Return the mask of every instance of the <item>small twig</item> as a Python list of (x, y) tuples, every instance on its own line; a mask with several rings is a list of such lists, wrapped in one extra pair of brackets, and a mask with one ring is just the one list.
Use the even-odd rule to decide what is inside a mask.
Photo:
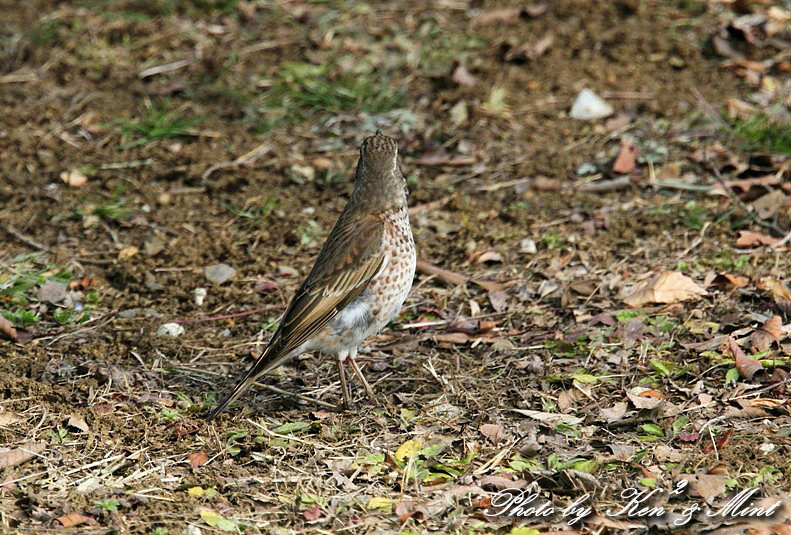
[(650, 100), (655, 98), (655, 94), (651, 92), (622, 91), (608, 91), (601, 94), (602, 98), (609, 99), (634, 100)]
[(171, 63), (150, 67), (141, 71), (137, 76), (142, 79), (160, 74), (177, 70), (192, 64), (192, 60), (179, 60)]
[(307, 441), (294, 436), (290, 436), (284, 435), (271, 431), (261, 424), (250, 419), (247, 419), (248, 422), (254, 426), (259, 428), (269, 435), (274, 437), (297, 442), (303, 444), (307, 445), (312, 446), (318, 449), (324, 449), (331, 450), (336, 449), (317, 442)]
[(245, 164), (249, 164), (253, 163), (262, 156), (268, 153), (273, 148), (267, 142), (258, 146), (239, 157), (231, 161), (222, 162), (211, 166), (201, 175), (201, 183), (204, 184), (213, 172), (219, 169), (231, 167), (236, 167)]
[(4, 225), (3, 228), (6, 232), (15, 238), (19, 241), (29, 246), (42, 251), (49, 252), (50, 248), (27, 236), (23, 234), (11, 226), (9, 225)]
[(771, 249), (775, 249), (785, 245), (787, 243), (791, 242), (791, 231), (789, 231), (781, 240), (774, 244), (770, 246)]
[(704, 155), (704, 161), (712, 172), (717, 181), (734, 204), (735, 204), (747, 215), (750, 220), (763, 227), (774, 232), (782, 237), (787, 233), (773, 224), (762, 220), (758, 218), (754, 211), (749, 208), (733, 191), (727, 184), (717, 168), (713, 165), (708, 165), (708, 160)]
[(452, 195), (449, 195), (437, 200), (422, 204), (411, 207), (408, 210), (409, 215), (412, 216), (426, 212), (430, 212), (439, 209), (452, 200), (456, 197), (456, 193)]
[(579, 187), (577, 191), (588, 192), (605, 192), (614, 191), (626, 188), (632, 184), (631, 177), (627, 175), (613, 179), (585, 184)]
[(238, 56), (242, 57), (260, 51), (274, 49), (291, 45), (295, 42), (291, 40), (271, 40), (269, 41), (264, 41), (250, 45), (241, 49)]
[(518, 179), (510, 180), (493, 184), (487, 184), (476, 188), (476, 191), (481, 191), (490, 192), (509, 187), (531, 182), (533, 180), (529, 178), (520, 178)]
[(173, 323), (192, 323), (216, 321), (235, 318), (243, 317), (279, 308), (282, 306), (279, 305), (269, 305), (269, 306), (238, 313), (217, 316), (197, 318), (178, 320), (172, 320)]
[(488, 291), (503, 291), (503, 286), (497, 282), (475, 279), (450, 271), (440, 268), (422, 260), (417, 260), (417, 271), (425, 274), (432, 275), (449, 284), (454, 285), (462, 285), (468, 282), (472, 282)]
[(697, 88), (692, 88), (692, 92), (704, 114), (710, 119), (718, 123), (722, 127), (728, 127), (728, 124), (715, 109), (705, 98)]

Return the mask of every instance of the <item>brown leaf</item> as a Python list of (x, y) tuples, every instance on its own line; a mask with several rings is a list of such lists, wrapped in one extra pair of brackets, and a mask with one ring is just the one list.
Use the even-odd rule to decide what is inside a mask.
[(494, 251), (483, 251), (485, 252), (476, 253), (472, 255), (471, 260), (477, 263), (481, 263), (492, 262), (498, 263), (503, 261), (502, 255)]
[(454, 344), (464, 344), (474, 339), (472, 337), (464, 333), (458, 332), (454, 333), (439, 333), (433, 336), (433, 339), (437, 342), (442, 342)]
[(475, 324), (465, 317), (461, 315), (459, 315), (450, 322), (446, 328), (447, 332), (451, 332), (462, 333), (466, 335), (473, 335), (477, 333), (479, 329)]
[(724, 434), (720, 438), (716, 439), (714, 443), (708, 442), (703, 446), (702, 451), (708, 453), (714, 451), (715, 447), (719, 451), (728, 443), (734, 432), (732, 427)]
[[(759, 177), (726, 181), (724, 183), (726, 187), (740, 193), (747, 193), (754, 187), (759, 187), (766, 192), (768, 186), (776, 186), (781, 184), (782, 179), (772, 174)], [(711, 190), (711, 194), (718, 194), (725, 195), (726, 193), (719, 183), (713, 186)]]
[(415, 506), (413, 502), (409, 501), (405, 501), (397, 504), (395, 508), (395, 512), (398, 517), (400, 522), (404, 523), (411, 518), (415, 517), (415, 520), (420, 521), (422, 515), (415, 510)]
[(791, 301), (791, 290), (781, 281), (772, 277), (768, 277), (761, 280), (759, 286), (770, 291), (775, 302), (779, 303), (787, 301)]
[[(652, 393), (657, 392), (643, 387), (635, 387), (626, 391), (626, 395), (636, 408), (641, 409), (654, 409), (665, 401)], [(648, 391), (649, 395), (645, 395)]]
[(308, 521), (314, 521), (318, 519), (321, 515), (321, 509), (315, 505), (308, 508), (302, 512), (303, 517)]
[(8, 411), (0, 412), (0, 427), (11, 425), (24, 420), (25, 419), (15, 413)]
[(456, 157), (452, 157), (444, 148), (440, 147), (439, 148), (425, 153), (414, 162), (416, 165), (428, 167), (447, 166), (464, 166), (476, 163), (476, 158), (464, 156)]
[(0, 452), (0, 468), (5, 468), (18, 465), (25, 462), (34, 456), (46, 449), (47, 445), (43, 443), (29, 443), (20, 447), (2, 452)]
[(508, 303), (508, 297), (506, 293), (502, 291), (489, 291), (488, 295), (490, 302), (494, 310), (499, 313), (506, 310)]
[(7, 337), (13, 341), (18, 341), (18, 335), (14, 325), (1, 315), (0, 316), (0, 332), (4, 333)]
[(744, 276), (725, 273), (714, 275), (711, 279), (704, 282), (704, 286), (733, 286), (739, 288), (746, 287), (749, 283), (749, 279)]
[(89, 433), (89, 426), (81, 415), (72, 414), (69, 418), (66, 425), (81, 432), (85, 433)]
[(750, 341), (754, 350), (758, 352), (764, 351), (772, 347), (772, 344), (780, 344), (780, 339), (783, 335), (782, 326), (783, 328), (783, 322), (780, 316), (773, 316), (769, 319), (759, 328), (750, 336)]
[(688, 481), (691, 494), (702, 498), (709, 503), (710, 499), (725, 493), (726, 489), (725, 485), (726, 475), (699, 474), (683, 477)]
[(726, 109), (727, 113), (730, 118), (735, 118), (748, 119), (754, 115), (757, 111), (756, 107), (739, 99), (731, 98), (726, 101)]
[(783, 192), (784, 191), (777, 189), (755, 200), (752, 204), (758, 217), (763, 220), (771, 219), (786, 206), (788, 205), (789, 199)]
[(187, 454), (186, 458), (189, 463), (193, 469), (198, 467), (204, 464), (208, 461), (208, 456), (203, 450)]
[(98, 523), (94, 518), (77, 513), (73, 513), (65, 515), (56, 518), (65, 528), (73, 527), (84, 524), (92, 525), (97, 525)]
[(612, 423), (621, 420), (625, 414), (627, 409), (627, 402), (617, 402), (610, 408), (600, 408), (600, 411), (607, 421), (608, 423)]
[(624, 303), (634, 308), (648, 304), (663, 303), (671, 303), (695, 299), (707, 294), (706, 290), (701, 287), (690, 278), (679, 272), (666, 271), (643, 283), (623, 299)]
[(620, 150), (613, 163), (612, 172), (620, 174), (626, 174), (630, 173), (635, 169), (637, 159), (639, 152), (633, 141), (626, 137), (621, 139), (621, 145)]
[(735, 366), (741, 377), (745, 378), (746, 380), (750, 381), (757, 372), (763, 371), (763, 367), (760, 362), (747, 358), (734, 338), (729, 336), (728, 339), (728, 349), (734, 358), (735, 362)]
[(508, 51), (503, 58), (507, 61), (522, 60), (535, 60), (547, 52), (554, 42), (554, 37), (550, 32), (538, 40), (530, 42), (526, 42)]
[(468, 71), (465, 66), (459, 63), (453, 70), (451, 77), (452, 81), (460, 86), (465, 87), (473, 87), (478, 83), (477, 78)]
[(480, 433), (489, 440), (495, 445), (497, 444), (504, 433), (505, 429), (503, 425), (499, 424), (491, 424), (487, 423), (482, 425), (479, 429)]
[(478, 480), (478, 485), (482, 488), (486, 486), (492, 487), (498, 490), (502, 490), (512, 488), (523, 488), (527, 486), (527, 482), (524, 480), (514, 480), (502, 473), (500, 474), (494, 474), (485, 476)]

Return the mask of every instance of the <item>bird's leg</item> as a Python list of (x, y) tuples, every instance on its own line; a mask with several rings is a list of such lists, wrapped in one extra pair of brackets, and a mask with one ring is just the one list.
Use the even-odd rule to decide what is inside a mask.
[(364, 388), (369, 399), (374, 400), (374, 393), (372, 388), (364, 376), (361, 370), (356, 361), (356, 350), (350, 354), (349, 359), (350, 364), (355, 374), (358, 378), (362, 384)]
[(337, 364), (339, 377), (343, 398), (343, 402), (345, 407), (350, 407), (350, 400), (349, 391), (344, 368), (346, 358), (343, 358), (339, 355), (337, 359)]

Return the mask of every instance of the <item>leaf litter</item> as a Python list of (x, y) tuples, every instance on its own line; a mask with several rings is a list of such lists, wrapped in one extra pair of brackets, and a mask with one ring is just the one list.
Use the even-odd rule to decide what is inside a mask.
[[(695, 496), (679, 496), (679, 506), (703, 499), (718, 503), (750, 484), (774, 496), (787, 481), (789, 333), (788, 255), (777, 245), (789, 231), (787, 163), (782, 143), (783, 59), (776, 46), (784, 14), (762, 4), (715, 3), (653, 11), (650, 26), (630, 2), (592, 7), (566, 1), (495, 8), (456, 4), (441, 14), (395, 3), (384, 15), (398, 21), (383, 34), (368, 31), (381, 12), (293, 2), (276, 9), (253, 3), (202, 3), (158, 12), (124, 3), (121, 10), (66, 6), (44, 21), (37, 10), (11, 10), (9, 27), (21, 49), (9, 49), (0, 139), (14, 148), (2, 162), (0, 281), (5, 334), (31, 332), (24, 348), (3, 340), (3, 408), (14, 413), (2, 427), (9, 471), (1, 498), (15, 529), (37, 531), (71, 523), (103, 528), (182, 531), (186, 524), (224, 531), (290, 529), (446, 530), (450, 524), (487, 533), (511, 529), (484, 515), (496, 489), (531, 488), (562, 506), (588, 488), (599, 511), (620, 504), (612, 489), (665, 487), (683, 477), (696, 479)], [(359, 355), (382, 403), (341, 414), (259, 387), (211, 427), (198, 419), (247, 364), (241, 356), (261, 350), (343, 203), (358, 141), (376, 127), (399, 137), (414, 215), (422, 268), (400, 319)], [(304, 356), (260, 381), (285, 391), (334, 402), (338, 392), (331, 360)], [(577, 123), (567, 117), (575, 96), (587, 86), (614, 110), (610, 118)], [(192, 291), (205, 283), (203, 267), (226, 263), (242, 271), (208, 291), (200, 308)], [(644, 529), (645, 523), (593, 514), (584, 529)], [(79, 294), (67, 308), (67, 299), (37, 294), (50, 278)], [(45, 266), (32, 271), (5, 253), (42, 253)], [(72, 321), (64, 312), (85, 303), (97, 291), (87, 322)], [(159, 325), (193, 321), (180, 337), (155, 337)], [(567, 529), (563, 522), (536, 520), (515, 530)], [(65, 168), (91, 177), (78, 187), (60, 179)], [(638, 288), (635, 306), (621, 300), (623, 288)], [(738, 246), (743, 231), (765, 236)], [(62, 77), (78, 64), (85, 77)], [(642, 62), (645, 42), (655, 51)], [(188, 127), (199, 116), (204, 131)], [(74, 32), (87, 15), (91, 26)]]

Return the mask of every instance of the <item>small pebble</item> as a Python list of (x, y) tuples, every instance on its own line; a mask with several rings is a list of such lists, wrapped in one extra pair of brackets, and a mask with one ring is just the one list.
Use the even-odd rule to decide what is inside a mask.
[(207, 289), (200, 287), (193, 290), (194, 301), (197, 306), (201, 306), (203, 304), (204, 300), (207, 295)]
[(527, 254), (535, 254), (537, 251), (537, 247), (535, 243), (532, 239), (526, 238), (520, 241), (520, 252)]
[(236, 270), (227, 264), (222, 263), (204, 267), (204, 274), (207, 280), (217, 284), (221, 284), (233, 278), (236, 273)]
[(184, 333), (185, 331), (184, 327), (177, 323), (168, 323), (160, 325), (157, 331), (157, 336), (166, 336), (175, 337), (180, 335)]
[(580, 91), (573, 104), (569, 113), (569, 116), (574, 119), (585, 120), (595, 120), (607, 117), (614, 113), (613, 107), (589, 89), (585, 88)]

